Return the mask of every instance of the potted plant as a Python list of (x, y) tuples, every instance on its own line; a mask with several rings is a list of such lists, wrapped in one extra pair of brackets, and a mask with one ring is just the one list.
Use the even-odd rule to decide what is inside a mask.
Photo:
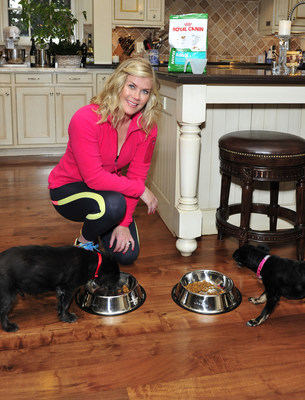
[[(57, 0), (43, 3), (32, 0), (19, 0), (22, 7), (22, 17), (23, 21), (32, 31), (31, 39), (34, 39), (35, 43), (40, 50), (45, 50), (49, 48), (49, 44), (51, 43), (51, 51), (60, 56), (78, 56), (79, 61), (75, 62), (79, 67), (81, 54), (81, 46), (79, 42), (72, 42), (71, 39), (74, 33), (74, 26), (78, 21), (71, 12), (71, 10), (64, 5), (64, 0)], [(86, 11), (82, 11), (85, 18), (86, 18)], [(55, 44), (54, 40), (59, 40), (59, 42)]]

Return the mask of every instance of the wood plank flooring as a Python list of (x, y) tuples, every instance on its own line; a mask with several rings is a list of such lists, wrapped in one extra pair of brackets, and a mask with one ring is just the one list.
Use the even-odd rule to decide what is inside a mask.
[[(144, 205), (139, 205), (136, 214), (141, 240), (141, 253), (135, 264), (121, 269), (133, 274), (148, 294), (145, 303), (136, 311), (117, 317), (101, 317), (82, 312), (74, 302), (70, 307), (80, 317), (75, 324), (66, 324), (58, 321), (56, 313), (56, 299), (53, 293), (36, 296), (19, 297), (10, 315), (11, 319), (20, 325), (20, 330), (15, 333), (0, 332), (0, 399), (18, 400), (37, 399), (67, 400), (100, 399), (113, 400), (170, 399), (303, 399), (305, 391), (305, 305), (303, 301), (290, 301), (283, 299), (270, 318), (261, 327), (251, 328), (246, 326), (246, 320), (258, 315), (262, 307), (250, 304), (246, 298), (262, 293), (262, 285), (251, 271), (237, 268), (231, 257), (238, 243), (230, 237), (220, 243), (215, 236), (205, 236), (198, 240), (198, 250), (190, 257), (181, 257), (175, 247), (175, 240), (157, 214), (148, 216)], [(60, 245), (73, 243), (80, 228), (79, 224), (67, 221), (57, 214), (50, 203), (47, 187), (47, 177), (53, 165), (53, 159), (24, 163), (0, 162), (0, 251), (15, 245), (36, 244)], [(173, 302), (170, 291), (184, 273), (196, 269), (214, 269), (230, 276), (242, 294), (243, 300), (238, 308), (226, 314), (214, 315), (201, 315), (184, 310)], [(273, 253), (295, 259), (295, 247), (290, 245), (272, 249)]]

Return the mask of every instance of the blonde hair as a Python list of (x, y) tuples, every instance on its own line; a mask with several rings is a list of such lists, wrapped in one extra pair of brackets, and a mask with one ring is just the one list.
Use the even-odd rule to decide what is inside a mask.
[(138, 120), (138, 125), (147, 135), (156, 123), (159, 117), (161, 109), (161, 104), (159, 96), (159, 89), (160, 85), (155, 75), (155, 73), (149, 61), (142, 58), (130, 58), (121, 63), (115, 71), (106, 82), (104, 88), (100, 94), (92, 98), (91, 104), (96, 104), (100, 107), (95, 111), (102, 116), (99, 123), (105, 122), (110, 114), (112, 118), (111, 123), (115, 129), (124, 116), (124, 112), (121, 105), (120, 96), (123, 90), (127, 77), (131, 75), (138, 77), (152, 78), (152, 86), (149, 98), (146, 104), (143, 108), (140, 116)]

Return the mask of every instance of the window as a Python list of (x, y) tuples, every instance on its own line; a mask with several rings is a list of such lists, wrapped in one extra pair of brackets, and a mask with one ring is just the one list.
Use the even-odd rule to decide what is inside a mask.
[[(16, 26), (21, 30), (20, 37), (31, 37), (31, 35), (35, 33), (35, 27), (44, 22), (39, 20), (33, 22), (33, 26), (28, 28), (22, 21), (20, 15), (22, 8), (23, 7), (19, 4), (19, 0), (8, 0), (8, 25)], [(53, 0), (54, 3), (58, 2), (62, 4), (66, 7), (71, 9), (71, 0)], [(51, 2), (52, 0), (36, 0), (37, 2), (42, 4)]]
[[(20, 40), (19, 45), (30, 45), (30, 38), (32, 33), (22, 22), (20, 18), (21, 9), (21, 5), (19, 4), (19, 0), (0, 0), (0, 44), (4, 44), (3, 39), (3, 28), (7, 26), (13, 25), (18, 27), (21, 31), (21, 36)], [(75, 38), (76, 39), (82, 40), (83, 32), (83, 24), (89, 22), (84, 20), (82, 12), (84, 10), (91, 12), (92, 8), (92, 0), (37, 0), (37, 2), (42, 3), (50, 1), (55, 2), (59, 1), (65, 4), (66, 7), (70, 8), (73, 14), (77, 18), (79, 22), (76, 27)]]

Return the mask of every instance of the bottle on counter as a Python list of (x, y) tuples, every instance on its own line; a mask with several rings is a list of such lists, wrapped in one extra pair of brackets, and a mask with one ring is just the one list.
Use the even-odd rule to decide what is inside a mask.
[(30, 67), (36, 67), (36, 53), (37, 53), (35, 44), (34, 39), (31, 39), (32, 43), (30, 51)]
[(94, 62), (94, 53), (92, 41), (92, 37), (91, 34), (88, 34), (88, 44), (87, 51), (86, 64), (93, 64)]
[(85, 68), (86, 66), (87, 52), (87, 48), (86, 41), (84, 38), (83, 41), (81, 48), (81, 56), (82, 54), (81, 63), (81, 68)]
[(53, 43), (51, 38), (50, 40), (48, 53), (49, 59), (49, 64), (50, 68), (55, 68), (56, 59), (56, 55), (53, 48)]
[(277, 58), (276, 53), (276, 47), (274, 44), (272, 47), (272, 61), (276, 61), (276, 56)]
[(273, 60), (273, 55), (272, 46), (271, 46), (268, 51), (266, 57), (266, 62), (267, 64), (271, 64)]

